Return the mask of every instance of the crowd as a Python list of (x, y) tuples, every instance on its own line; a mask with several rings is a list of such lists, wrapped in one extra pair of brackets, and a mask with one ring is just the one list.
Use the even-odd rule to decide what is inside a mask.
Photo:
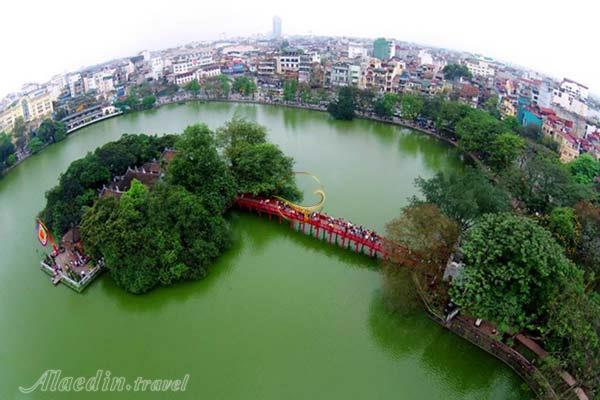
[[(321, 224), (326, 224), (330, 229), (344, 232), (344, 233), (355, 237), (357, 241), (368, 241), (372, 243), (378, 242), (383, 238), (374, 231), (368, 229), (361, 225), (354, 225), (351, 221), (347, 221), (341, 218), (335, 218), (326, 214), (315, 211), (309, 214), (308, 218), (314, 222), (318, 222)], [(290, 217), (304, 217), (304, 213), (292, 207), (287, 203), (276, 199), (264, 199), (248, 198), (258, 202), (262, 205), (276, 207), (282, 215)], [(243, 194), (241, 197), (246, 198)]]

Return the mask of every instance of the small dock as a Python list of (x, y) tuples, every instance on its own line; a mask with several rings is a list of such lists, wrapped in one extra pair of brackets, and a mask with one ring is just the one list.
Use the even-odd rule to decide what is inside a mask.
[(73, 228), (66, 233), (62, 238), (59, 246), (53, 253), (48, 255), (41, 261), (40, 266), (43, 271), (48, 274), (53, 285), (56, 286), (61, 283), (74, 290), (80, 293), (102, 272), (104, 266), (102, 261), (95, 263), (87, 256), (84, 253), (79, 236), (79, 232), (77, 228)]

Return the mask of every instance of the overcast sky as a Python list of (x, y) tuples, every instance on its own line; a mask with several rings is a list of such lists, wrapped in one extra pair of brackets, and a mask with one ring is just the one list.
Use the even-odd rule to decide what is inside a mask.
[(108, 0), (97, 2), (56, 0), (50, 1), (8, 1), (2, 7), (3, 18), (0, 24), (2, 59), (0, 70), (0, 97), (30, 81), (45, 81), (55, 74), (70, 71), (117, 57), (133, 55), (143, 49), (159, 49), (193, 41), (270, 32), (273, 14), (282, 17), (283, 34), (312, 34), (367, 37), (385, 36), (418, 43), (475, 52), (534, 69), (559, 78), (565, 76), (587, 85), (596, 93), (600, 93), (600, 84), (598, 47), (600, 6), (592, 0), (547, 1), (529, 0), (476, 1), (446, 0), (373, 2), (307, 0), (295, 1), (265, 1), (237, 0), (215, 1), (148, 0), (144, 1)]

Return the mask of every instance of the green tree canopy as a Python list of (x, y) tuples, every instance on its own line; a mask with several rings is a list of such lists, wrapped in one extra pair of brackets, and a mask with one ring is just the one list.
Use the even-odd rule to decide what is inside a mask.
[(380, 117), (389, 118), (393, 116), (395, 111), (396, 105), (398, 101), (398, 96), (392, 93), (386, 93), (377, 99), (374, 103), (373, 109), (376, 115)]
[[(436, 205), (429, 203), (422, 203), (404, 208), (401, 215), (386, 225), (386, 247), (390, 255), (390, 260), (396, 264), (411, 267), (414, 271), (428, 278), (428, 284), (432, 281), (441, 282), (444, 267), (457, 242), (459, 235), (459, 227), (457, 223), (442, 213)], [(397, 246), (408, 250), (410, 254), (410, 260), (406, 260), (407, 255), (406, 251), (396, 251)]]
[(0, 132), (0, 169), (1, 169), (7, 166), (7, 162), (9, 157), (14, 154), (15, 150), (15, 146), (13, 144), (10, 136), (4, 132)]
[(402, 94), (400, 101), (402, 113), (402, 117), (409, 120), (416, 120), (423, 110), (425, 103), (422, 96), (414, 94)]
[(195, 79), (191, 81), (184, 85), (184, 89), (195, 95), (195, 96), (199, 94), (201, 88), (199, 83), (198, 80)]
[(229, 229), (221, 214), (213, 214), (203, 207), (201, 199), (181, 187), (160, 184), (151, 192), (139, 181), (134, 180), (129, 190), (121, 198), (119, 202), (112, 200), (101, 200), (85, 215), (81, 227), (82, 237), (87, 246), (97, 254), (101, 254), (112, 277), (119, 286), (132, 293), (144, 293), (157, 286), (165, 286), (184, 280), (204, 278), (210, 265), (222, 252), (229, 245), (230, 237)]
[(297, 89), (298, 85), (297, 80), (293, 79), (288, 79), (284, 81), (283, 92), (283, 100), (288, 101), (295, 101), (296, 99)]
[(549, 319), (544, 337), (544, 343), (548, 351), (553, 354), (557, 354), (563, 367), (575, 376), (582, 386), (586, 388), (588, 393), (598, 392), (600, 388), (600, 343), (600, 296), (596, 293), (586, 293), (583, 286), (578, 280), (567, 285), (565, 289), (557, 296), (548, 313)]
[(66, 136), (66, 129), (65, 125), (61, 122), (55, 121), (51, 119), (45, 119), (37, 130), (36, 135), (39, 139), (45, 143), (52, 143), (60, 141)]
[(574, 211), (576, 219), (576, 225), (579, 229), (579, 238), (576, 251), (575, 262), (583, 268), (586, 273), (586, 280), (594, 287), (596, 291), (600, 292), (600, 207), (588, 202), (581, 202), (576, 205)]
[(558, 243), (562, 245), (567, 255), (572, 259), (575, 253), (580, 240), (580, 227), (573, 209), (568, 207), (556, 207), (547, 217), (547, 228), (552, 234)]
[(451, 80), (455, 80), (461, 77), (468, 78), (466, 79), (471, 79), (472, 75), (468, 68), (464, 65), (460, 64), (449, 64), (444, 67), (442, 71), (446, 79)]
[(538, 145), (534, 146), (530, 145), (519, 160), (519, 166), (511, 168), (502, 174), (503, 183), (519, 201), (523, 207), (532, 213), (538, 212), (546, 214), (556, 207), (572, 207), (579, 201), (593, 199), (594, 195), (591, 187), (577, 183), (569, 171), (568, 167), (561, 163), (556, 154)]
[(488, 155), (485, 161), (486, 164), (496, 171), (501, 171), (511, 166), (518, 156), (522, 154), (525, 148), (525, 140), (511, 132), (504, 132), (495, 137), (488, 146)]
[(206, 95), (210, 98), (228, 98), (231, 88), (231, 84), (228, 77), (224, 75), (217, 75), (219, 76), (207, 78), (204, 83), (204, 88)]
[(293, 159), (284, 155), (284, 154), (276, 145), (269, 143), (263, 143), (251, 145), (243, 145), (232, 164), (232, 172), (237, 182), (239, 191), (243, 193), (250, 193), (254, 195), (272, 196), (276, 195), (291, 200), (295, 200), (300, 199), (301, 195), (295, 184), (293, 169)]
[(18, 117), (15, 121), (12, 131), (12, 134), (15, 139), (16, 146), (20, 149), (23, 149), (27, 143), (29, 139), (27, 130), (27, 126), (23, 118), (24, 117)]
[(498, 135), (504, 131), (504, 127), (502, 126), (501, 122), (486, 112), (481, 110), (471, 109), (456, 125), (456, 134), (460, 140), (459, 143), (466, 151), (473, 152), (485, 157), (489, 151), (489, 143), (493, 141)]
[(141, 102), (141, 109), (146, 110), (153, 108), (156, 102), (156, 97), (153, 95), (148, 95), (143, 98)]
[(245, 96), (251, 96), (256, 92), (257, 88), (255, 82), (249, 78), (245, 76), (239, 76), (241, 77), (236, 77), (234, 81), (232, 86), (232, 90), (237, 93), (241, 94)]
[(92, 206), (97, 197), (97, 191), (114, 176), (124, 174), (129, 166), (140, 165), (155, 158), (159, 158), (161, 152), (164, 148), (173, 146), (175, 138), (172, 134), (160, 137), (143, 135), (123, 135), (118, 141), (109, 143), (88, 154), (83, 158), (72, 162), (68, 169), (60, 176), (58, 185), (53, 188), (46, 193), (46, 206), (39, 216), (51, 230), (60, 236), (70, 228), (78, 224), (86, 207)]
[(266, 143), (267, 132), (265, 127), (256, 123), (239, 117), (235, 117), (223, 126), (216, 130), (216, 143), (219, 148), (223, 150), (225, 156), (230, 163), (234, 162), (242, 147), (246, 145), (253, 145)]
[(496, 323), (500, 331), (517, 332), (523, 329), (543, 331), (551, 304), (559, 297), (567, 282), (580, 278), (580, 273), (564, 255), (561, 248), (549, 232), (530, 219), (506, 213), (485, 215), (469, 230), (461, 247), (464, 255), (465, 267), (462, 274), (452, 287), (451, 293), (455, 302), (470, 314)]
[(168, 169), (168, 180), (170, 184), (179, 185), (201, 198), (203, 206), (210, 212), (221, 215), (232, 202), (236, 194), (236, 187), (234, 179), (224, 161), (219, 157), (212, 133), (205, 124), (198, 124), (187, 127), (177, 140), (175, 146), (177, 153), (171, 162)]
[(578, 183), (585, 184), (589, 184), (593, 183), (596, 178), (600, 176), (600, 161), (595, 158), (589, 153), (584, 153), (568, 164), (570, 170), (575, 179)]
[(27, 145), (28, 150), (33, 154), (37, 153), (44, 147), (44, 143), (41, 139), (37, 137), (33, 137), (29, 142)]
[[(429, 179), (417, 178), (416, 185), (421, 191), (425, 198), (425, 202), (437, 205), (443, 213), (458, 222), (462, 229), (468, 228), (483, 214), (510, 211), (510, 200), (507, 193), (494, 185), (478, 170), (468, 167), (463, 173), (440, 173)], [(422, 201), (413, 197), (412, 204), (417, 204)]]
[(336, 100), (332, 101), (328, 104), (328, 111), (335, 119), (342, 120), (352, 120), (355, 115), (356, 104), (354, 96), (354, 92), (352, 88), (348, 87), (341, 87), (338, 91)]

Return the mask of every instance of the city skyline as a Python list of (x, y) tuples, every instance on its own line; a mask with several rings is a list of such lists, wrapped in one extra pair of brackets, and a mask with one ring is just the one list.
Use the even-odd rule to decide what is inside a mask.
[[(449, 5), (438, 2), (432, 8), (438, 12), (429, 14), (417, 5), (405, 5), (385, 15), (373, 14), (367, 11), (344, 11), (345, 18), (331, 18), (335, 9), (334, 5), (319, 5), (320, 12), (309, 18), (305, 12), (270, 1), (250, 4), (233, 2), (229, 9), (205, 9), (198, 5), (189, 5), (186, 13), (178, 11), (180, 7), (172, 6), (176, 13), (166, 19), (151, 1), (142, 16), (135, 5), (119, 4), (120, 13), (109, 12), (113, 7), (89, 10), (98, 16), (92, 20), (67, 18), (70, 24), (52, 24), (51, 21), (63, 20), (71, 11), (41, 3), (35, 5), (39, 12), (28, 17), (27, 21), (31, 28), (21, 35), (19, 41), (4, 42), (7, 53), (17, 56), (14, 64), (6, 63), (0, 82), (0, 97), (18, 90), (27, 82), (44, 82), (54, 75), (78, 69), (117, 58), (131, 56), (144, 49), (158, 50), (191, 42), (237, 36), (268, 35), (272, 32), (272, 19), (274, 15), (280, 16), (284, 26), (283, 35), (313, 34), (327, 36), (346, 36), (370, 38), (385, 37), (418, 44), (476, 53), (539, 72), (558, 79), (567, 77), (589, 86), (594, 94), (600, 92), (600, 79), (595, 70), (594, 55), (587, 51), (586, 38), (593, 36), (592, 7), (578, 0), (571, 3), (569, 9), (561, 10), (534, 4), (522, 4), (509, 0), (492, 13), (459, 1)], [(22, 29), (20, 18), (14, 18), (0, 26), (0, 32), (6, 37)], [(10, 15), (25, 15), (24, 5), (13, 4), (9, 6)], [(41, 46), (40, 38), (50, 31), (53, 45)], [(538, 22), (520, 23), (523, 15), (535, 15)], [(519, 34), (512, 33), (511, 18), (519, 25)], [(562, 29), (558, 29), (549, 21), (560, 21)], [(519, 14), (510, 10), (518, 5)], [(43, 58), (44, 63), (36, 63)]]

